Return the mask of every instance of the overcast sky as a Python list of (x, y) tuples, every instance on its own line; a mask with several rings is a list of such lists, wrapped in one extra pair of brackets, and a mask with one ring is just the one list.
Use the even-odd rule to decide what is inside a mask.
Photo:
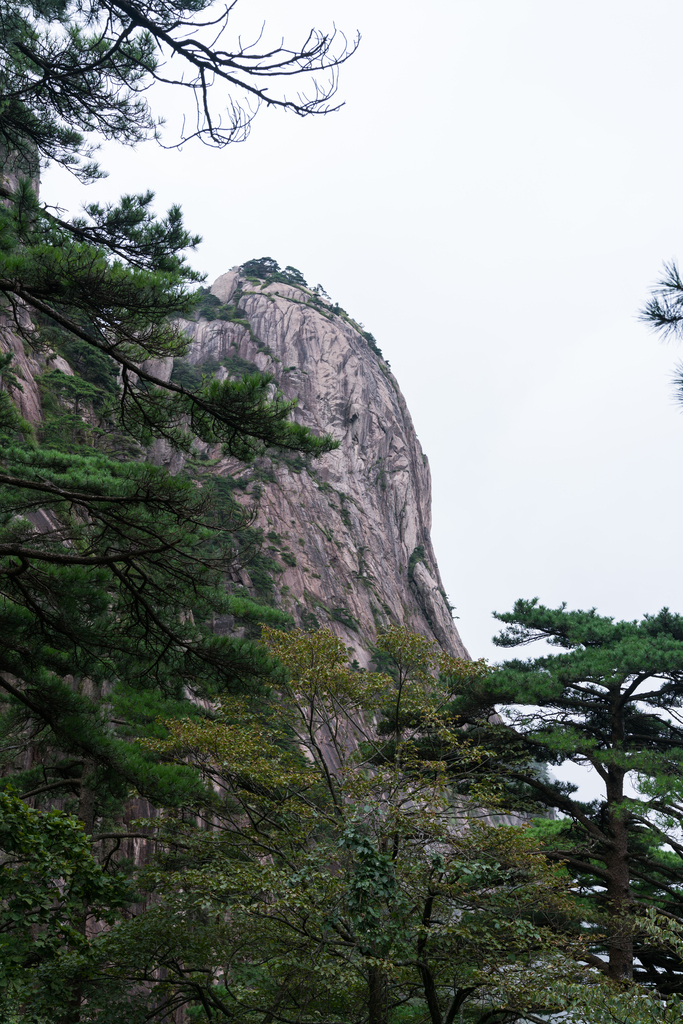
[[(683, 62), (683, 5), (673, 0), (554, 0), (425, 0), (419, 5), (398, 0), (289, 0), (288, 4), (242, 0), (246, 15), (265, 18), (272, 34), (298, 43), (310, 25), (362, 32), (361, 49), (341, 73), (342, 112), (316, 121), (262, 112), (247, 143), (217, 153), (192, 143), (181, 152), (164, 152), (151, 142), (133, 151), (109, 148), (102, 155), (111, 177), (83, 193), (63, 173), (47, 173), (42, 197), (75, 210), (83, 201), (154, 188), (160, 210), (180, 201), (189, 225), (205, 238), (193, 261), (213, 279), (235, 264), (266, 255), (300, 268), (310, 283), (319, 283), (376, 337), (404, 392), (433, 474), (434, 543), (445, 585), (460, 617), (458, 626), (473, 656), (501, 657), (491, 643), (493, 610), (508, 610), (520, 595), (631, 619), (666, 605), (683, 612), (682, 498), (683, 412), (673, 401), (669, 376), (680, 353), (653, 338), (635, 318), (664, 259), (683, 255)], [(169, 117), (168, 141), (178, 115), (177, 98), (159, 95), (157, 109)]]

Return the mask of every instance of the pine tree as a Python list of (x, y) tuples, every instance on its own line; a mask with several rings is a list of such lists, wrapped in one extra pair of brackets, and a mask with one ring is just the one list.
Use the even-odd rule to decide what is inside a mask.
[[(111, 713), (102, 709), (103, 687), (113, 702), (117, 687), (126, 687), (151, 709), (152, 693), (186, 704), (224, 688), (247, 687), (269, 672), (268, 659), (247, 643), (214, 636), (206, 623), (219, 611), (264, 617), (247, 603), (232, 601), (224, 594), (225, 565), (233, 556), (228, 535), (245, 522), (235, 502), (216, 508), (206, 481), (172, 476), (145, 463), (145, 450), (158, 439), (188, 457), (198, 441), (246, 461), (274, 446), (316, 456), (335, 446), (290, 420), (294, 402), (283, 400), (266, 374), (187, 387), (156, 375), (154, 360), (185, 355), (188, 345), (177, 318), (192, 315), (200, 276), (189, 267), (185, 253), (200, 241), (185, 229), (178, 206), (160, 220), (151, 212), (152, 192), (123, 197), (118, 205), (89, 204), (83, 217), (65, 221), (39, 204), (33, 184), (40, 161), (57, 161), (86, 181), (98, 177), (84, 133), (132, 144), (158, 131), (144, 89), (167, 76), (159, 55), (164, 51), (196, 74), (183, 83), (200, 97), (203, 121), (194, 134), (217, 146), (244, 136), (249, 120), (233, 98), (229, 129), (212, 113), (206, 78), (210, 71), (237, 93), (304, 114), (326, 111), (334, 84), (297, 103), (275, 98), (263, 83), (268, 78), (337, 68), (345, 53), (333, 54), (333, 39), (314, 31), (301, 51), (281, 48), (260, 57), (240, 44), (232, 55), (215, 46), (229, 27), (230, 10), (222, 16), (214, 50), (201, 43), (200, 15), (208, 3), (113, 4), (93, 3), (0, 4), (3, 98), (0, 119), (3, 203), (0, 207), (0, 291), (5, 347), (18, 336), (34, 353), (61, 351), (76, 369), (74, 377), (51, 371), (41, 377), (47, 417), (36, 439), (9, 400), (21, 385), (5, 353), (0, 394), (0, 580), (3, 618), (0, 633), (0, 680), (14, 728), (39, 731), (43, 748), (60, 750), (72, 765), (67, 779), (45, 777), (39, 789), (73, 788), (100, 769), (147, 789), (109, 733)], [(19, 786), (32, 791), (36, 767)]]
[(568, 867), (601, 921), (589, 963), (618, 981), (632, 977), (664, 994), (682, 991), (680, 952), (658, 944), (637, 923), (647, 908), (656, 908), (676, 921), (683, 917), (683, 846), (679, 840), (682, 821), (683, 731), (679, 718), (683, 697), (683, 618), (666, 610), (637, 622), (616, 622), (595, 612), (547, 608), (534, 601), (519, 600), (511, 612), (495, 616), (507, 626), (494, 642), (506, 648), (544, 641), (563, 652), (526, 660), (508, 660), (460, 700), (460, 710), (474, 719), (502, 709), (503, 722), (496, 727), (502, 751), (552, 766), (568, 762), (591, 768), (604, 789), (602, 798), (588, 803), (574, 797), (575, 786), (547, 778), (542, 771), (521, 764), (510, 772), (519, 786), (515, 798), (527, 797), (562, 816), (536, 824), (537, 835), (545, 840), (547, 857)]
[[(50, 915), (20, 922), (3, 889), (3, 922), (19, 971), (37, 971), (54, 957), (78, 957), (88, 945), (91, 925), (121, 903), (121, 887), (102, 882), (97, 861), (107, 845), (103, 865), (116, 876), (117, 851), (136, 830), (125, 822), (130, 799), (146, 798), (149, 807), (188, 808), (201, 798), (206, 785), (192, 767), (163, 764), (136, 740), (165, 733), (158, 721), (210, 719), (217, 696), (266, 689), (279, 672), (268, 652), (248, 640), (213, 633), (214, 617), (226, 614), (244, 623), (284, 622), (281, 613), (226, 591), (226, 574), (236, 558), (234, 538), (248, 523), (248, 513), (191, 464), (198, 444), (247, 461), (274, 447), (315, 457), (336, 446), (292, 421), (294, 402), (283, 399), (267, 375), (222, 382), (209, 378), (188, 387), (157, 374), (155, 360), (184, 356), (188, 346), (177, 319), (194, 315), (201, 276), (189, 267), (186, 254), (200, 239), (186, 230), (178, 206), (161, 219), (152, 213), (153, 193), (143, 192), (106, 207), (91, 201), (83, 216), (66, 220), (40, 203), (35, 190), (40, 166), (54, 161), (89, 183), (104, 173), (91, 159), (97, 137), (132, 144), (159, 135), (159, 124), (146, 99), (148, 86), (171, 78), (198, 97), (199, 121), (189, 134), (217, 147), (245, 137), (259, 102), (304, 114), (325, 113), (336, 88), (336, 69), (350, 51), (325, 34), (313, 31), (301, 49), (223, 48), (232, 7), (212, 26), (213, 47), (202, 42), (204, 2), (146, 4), (52, 1), (31, 6), (0, 2), (1, 101), (0, 128), (0, 748), (3, 788), (13, 791), (0, 809), (0, 832), (10, 887), (16, 862), (26, 878), (36, 877), (52, 857), (57, 870), (74, 876), (78, 913), (68, 899)], [(75, 374), (49, 370), (40, 379), (45, 420), (33, 426), (19, 416), (14, 401), (24, 385), (10, 354), (22, 344), (43, 363), (56, 351), (67, 359)], [(273, 91), (274, 79), (324, 70), (332, 76), (326, 85), (313, 85), (311, 97), (292, 100)], [(63, 994), (60, 1021), (79, 1021), (87, 957)], [(186, 460), (186, 470), (174, 476), (147, 461), (149, 447), (162, 440)], [(92, 839), (95, 858), (64, 859), (62, 837), (75, 828)], [(12, 847), (17, 795), (34, 808), (18, 863)], [(228, 87), (223, 120), (207, 88), (212, 78)], [(45, 937), (44, 945), (22, 942), (21, 926)], [(54, 899), (52, 874), (37, 901)], [(65, 810), (62, 819), (47, 809), (57, 801)]]
[[(232, 22), (236, 15), (234, 2), (218, 14), (210, 10), (213, 0), (161, 0), (150, 4), (132, 0), (38, 0), (28, 8), (12, 0), (0, 3), (0, 43), (3, 102), (0, 114), (0, 148), (19, 157), (25, 173), (35, 172), (39, 158), (65, 165), (86, 181), (101, 174), (93, 160), (93, 139), (113, 139), (131, 145), (160, 135), (161, 123), (148, 104), (147, 91), (155, 83), (171, 83), (180, 94), (188, 94), (196, 110), (196, 123), (170, 145), (179, 145), (194, 137), (217, 148), (245, 139), (258, 108), (263, 105), (305, 116), (323, 114), (339, 108), (333, 104), (340, 66), (356, 50), (358, 39), (349, 45), (344, 35), (312, 29), (301, 46), (269, 45), (262, 34), (252, 45), (245, 44), (238, 30), (232, 37)], [(295, 96), (287, 95), (280, 86), (294, 78), (298, 84)]]
[(149, 213), (150, 195), (126, 200), (100, 217), (98, 230), (116, 234), (119, 251), (129, 244), (138, 254), (130, 260), (115, 258), (82, 227), (73, 233), (40, 209), (30, 184), (22, 182), (0, 214), (0, 233), (7, 241), (0, 258), (0, 290), (4, 284), (8, 316), (14, 311), (14, 328), (34, 348), (48, 342), (81, 360), (83, 372), (72, 377), (53, 372), (43, 376), (45, 393), (61, 415), (48, 417), (37, 443), (16, 416), (9, 401), (15, 382), (2, 393), (3, 437), (0, 491), (3, 627), (0, 633), (0, 684), (25, 727), (50, 730), (50, 744), (70, 757), (78, 751), (84, 765), (106, 765), (125, 775), (121, 754), (109, 753), (101, 701), (102, 687), (116, 685), (193, 702), (218, 688), (246, 686), (266, 670), (264, 656), (244, 642), (213, 636), (207, 624), (213, 615), (236, 610), (223, 591), (225, 568), (231, 556), (229, 536), (246, 518), (234, 501), (222, 509), (213, 507), (209, 482), (174, 476), (145, 462), (146, 447), (159, 438), (187, 456), (197, 441), (246, 460), (273, 446), (318, 455), (334, 446), (329, 438), (318, 438), (289, 419), (294, 404), (273, 393), (269, 376), (253, 375), (237, 381), (206, 380), (194, 390), (163, 380), (144, 368), (150, 358), (184, 354), (189, 343), (171, 317), (191, 312), (194, 296), (185, 286), (197, 276), (186, 267), (181, 251), (195, 241), (185, 231), (176, 209), (161, 223)]

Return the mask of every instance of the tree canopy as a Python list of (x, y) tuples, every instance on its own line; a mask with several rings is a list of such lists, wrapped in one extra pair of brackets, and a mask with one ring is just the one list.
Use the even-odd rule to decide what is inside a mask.
[(665, 609), (638, 622), (616, 621), (589, 611), (546, 608), (537, 601), (519, 600), (511, 612), (495, 615), (506, 627), (494, 641), (505, 649), (542, 640), (560, 652), (529, 659), (506, 661), (460, 702), (473, 718), (496, 706), (504, 718), (496, 728), (502, 749), (552, 766), (568, 761), (591, 768), (603, 786), (603, 798), (588, 803), (575, 798), (572, 784), (558, 782), (522, 765), (510, 774), (523, 788), (515, 794), (562, 813), (559, 819), (538, 824), (549, 858), (568, 865), (586, 899), (597, 911), (606, 935), (602, 938), (598, 927), (590, 963), (615, 979), (632, 977), (665, 993), (682, 991), (681, 955), (658, 945), (638, 927), (638, 915), (653, 907), (675, 920), (683, 919), (683, 846), (680, 841), (683, 728), (679, 714), (683, 701), (683, 618)]
[[(664, 339), (675, 338), (680, 340), (683, 335), (683, 282), (678, 265), (674, 259), (664, 264), (662, 276), (651, 291), (650, 297), (640, 312), (640, 320), (647, 324)], [(673, 381), (677, 400), (683, 403), (683, 365), (679, 364), (675, 370)]]
[[(525, 827), (498, 828), (482, 815), (481, 801), (494, 802), (502, 767), (486, 748), (465, 734), (448, 712), (452, 686), (480, 676), (482, 667), (447, 656), (428, 640), (395, 626), (377, 640), (389, 674), (352, 670), (343, 644), (329, 632), (266, 630), (265, 645), (288, 672), (269, 707), (247, 696), (220, 698), (213, 719), (172, 718), (160, 732), (136, 743), (166, 765), (196, 775), (199, 784), (193, 802), (134, 824), (155, 854), (135, 872), (139, 908), (122, 914), (110, 909), (113, 924), (85, 944), (77, 937), (27, 963), (16, 922), (10, 931), (18, 950), (11, 977), (18, 991), (31, 991), (36, 1009), (51, 1007), (55, 1018), (76, 984), (96, 1021), (139, 1020), (154, 1020), (185, 1007), (208, 1019), (255, 1023), (264, 1018), (302, 1024), (421, 1022), (535, 1021), (538, 1013), (571, 1007), (577, 995), (553, 992), (577, 967), (575, 952), (555, 924), (578, 913), (562, 871), (545, 861)], [(476, 783), (470, 799), (458, 797), (459, 782)], [(100, 843), (105, 854), (116, 848), (116, 837), (103, 834)], [(89, 864), (81, 884), (92, 884)], [(52, 933), (40, 919), (46, 943)]]
[[(313, 28), (299, 47), (265, 42), (266, 26), (255, 40), (245, 44), (240, 35), (231, 33), (237, 2), (232, 2), (218, 13), (211, 10), (213, 0), (161, 0), (152, 4), (109, 0), (40, 0), (29, 7), (11, 0), (0, 3), (0, 51), (3, 57), (3, 104), (0, 116), (0, 146), (23, 157), (26, 167), (35, 166), (37, 156), (67, 166), (85, 181), (101, 173), (92, 159), (94, 138), (113, 139), (130, 145), (159, 135), (161, 122), (147, 102), (149, 85), (163, 82), (191, 95), (196, 113), (195, 125), (184, 129), (175, 146), (193, 137), (218, 148), (245, 138), (259, 105), (275, 107), (304, 116), (333, 111), (338, 68), (355, 50), (358, 40), (349, 45), (345, 37)], [(290, 79), (294, 79), (294, 95), (284, 90)]]

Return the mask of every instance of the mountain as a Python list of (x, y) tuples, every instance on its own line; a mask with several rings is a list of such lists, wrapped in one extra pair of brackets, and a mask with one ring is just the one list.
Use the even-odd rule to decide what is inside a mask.
[[(223, 378), (257, 370), (272, 374), (276, 385), (289, 398), (298, 398), (295, 420), (319, 432), (330, 432), (339, 443), (338, 450), (310, 463), (297, 456), (264, 458), (248, 469), (232, 460), (219, 460), (214, 471), (243, 503), (259, 502), (254, 526), (265, 544), (240, 575), (241, 584), (289, 612), (300, 626), (328, 625), (354, 649), (361, 664), (369, 664), (371, 644), (378, 628), (399, 622), (438, 641), (451, 654), (467, 657), (445, 594), (431, 541), (431, 479), (427, 457), (423, 454), (400, 387), (372, 336), (317, 289), (308, 288), (299, 272), (289, 267), (282, 273), (271, 260), (260, 260), (222, 274), (203, 297), (197, 321), (184, 324), (192, 342), (185, 360), (166, 361), (165, 373), (190, 384), (209, 371)], [(157, 450), (157, 460), (173, 464), (164, 450)]]
[[(257, 371), (272, 374), (275, 387), (298, 402), (294, 419), (320, 433), (330, 432), (340, 448), (314, 462), (294, 453), (262, 458), (250, 467), (205, 448), (198, 455), (219, 486), (241, 503), (255, 508), (255, 519), (241, 537), (242, 567), (234, 572), (233, 584), (288, 612), (300, 627), (328, 625), (355, 651), (360, 665), (370, 665), (375, 632), (391, 623), (400, 623), (435, 640), (451, 654), (468, 657), (453, 620), (431, 542), (431, 483), (429, 467), (398, 384), (372, 335), (327, 297), (320, 286), (311, 290), (294, 267), (282, 270), (270, 259), (252, 261), (219, 277), (202, 296), (196, 320), (183, 322), (191, 343), (186, 358), (156, 361), (155, 373), (191, 386), (210, 373), (222, 379)], [(39, 427), (42, 419), (40, 376), (47, 369), (74, 373), (65, 358), (48, 350), (32, 355), (0, 317), (0, 352), (11, 349), (23, 390), (13, 393), (23, 417)], [(174, 472), (182, 466), (182, 458), (157, 442), (151, 457)], [(217, 631), (231, 631), (235, 625), (229, 620), (214, 623)]]

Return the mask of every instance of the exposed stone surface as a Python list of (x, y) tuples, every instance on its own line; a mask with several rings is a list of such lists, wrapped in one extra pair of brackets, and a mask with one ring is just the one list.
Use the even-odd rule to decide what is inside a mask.
[[(38, 381), (41, 373), (48, 369), (60, 370), (68, 375), (73, 375), (73, 370), (62, 357), (47, 349), (33, 354), (25, 345), (23, 340), (10, 324), (7, 314), (0, 314), (0, 354), (13, 353), (11, 369), (16, 376), (21, 389), (11, 389), (12, 397), (21, 415), (34, 426), (42, 422), (42, 405)], [(23, 328), (31, 330), (30, 322), (27, 321)], [(19, 316), (24, 311), (19, 307)]]
[[(298, 455), (262, 459), (250, 470), (234, 460), (222, 459), (214, 471), (219, 475), (241, 479), (245, 488), (234, 492), (239, 501), (253, 502), (259, 491), (256, 525), (263, 531), (273, 587), (270, 597), (303, 626), (329, 624), (367, 666), (377, 629), (398, 622), (436, 640), (451, 654), (467, 656), (448, 608), (431, 541), (431, 484), (429, 468), (395, 377), (361, 328), (314, 292), (282, 283), (261, 284), (234, 269), (218, 278), (210, 291), (223, 306), (214, 308), (218, 319), (184, 323), (192, 342), (185, 361), (223, 378), (258, 369), (272, 374), (283, 394), (299, 401), (294, 418), (318, 433), (329, 433), (341, 443), (339, 449), (311, 462)], [(0, 352), (14, 351), (13, 367), (24, 390), (12, 394), (24, 417), (35, 425), (43, 419), (37, 378), (47, 368), (73, 372), (64, 359), (48, 351), (28, 355), (22, 339), (0, 318)], [(178, 472), (184, 459), (159, 440), (150, 454), (155, 462)], [(159, 378), (169, 379), (173, 370), (172, 358), (145, 363)], [(248, 563), (236, 581), (250, 588), (259, 583)]]
[(22, 390), (12, 389), (11, 394), (20, 413), (27, 421), (34, 425), (38, 424), (42, 419), (40, 394), (37, 382), (37, 377), (41, 369), (35, 360), (26, 354), (22, 340), (9, 326), (6, 322), (7, 318), (3, 315), (0, 324), (0, 354), (12, 353), (13, 357), (11, 368), (16, 375)]
[[(246, 363), (273, 374), (284, 395), (300, 400), (294, 418), (319, 433), (328, 432), (341, 443), (338, 450), (306, 464), (300, 457), (261, 460), (252, 476), (261, 489), (257, 522), (270, 542), (277, 601), (303, 626), (328, 623), (367, 665), (369, 644), (380, 627), (398, 622), (435, 639), (450, 653), (467, 656), (446, 603), (431, 540), (431, 481), (427, 459), (420, 447), (406, 404), (389, 366), (347, 318), (336, 315), (317, 294), (282, 283), (264, 285), (245, 278), (235, 269), (217, 279), (211, 291), (223, 304), (237, 301), (237, 309), (222, 311), (243, 323), (220, 319), (185, 324), (193, 340), (186, 360), (196, 367), (204, 364), (222, 378), (244, 372)], [(226, 459), (215, 470), (222, 475), (246, 474), (242, 466)]]
[[(34, 426), (42, 421), (42, 404), (37, 379), (44, 368), (59, 369), (68, 374), (73, 372), (64, 359), (52, 353), (42, 353), (39, 359), (27, 352), (23, 341), (11, 326), (11, 317), (4, 313), (0, 313), (0, 354), (13, 353), (11, 369), (18, 379), (22, 390), (12, 388), (12, 397), (22, 416)], [(16, 190), (21, 180), (28, 178), (35, 192), (39, 194), (40, 180), (38, 174), (38, 159), (30, 159), (27, 154), (21, 155), (16, 152), (9, 153), (0, 145), (0, 189)], [(31, 321), (20, 304), (17, 311), (24, 329), (31, 331)], [(9, 200), (0, 197), (0, 201), (8, 206)]]

